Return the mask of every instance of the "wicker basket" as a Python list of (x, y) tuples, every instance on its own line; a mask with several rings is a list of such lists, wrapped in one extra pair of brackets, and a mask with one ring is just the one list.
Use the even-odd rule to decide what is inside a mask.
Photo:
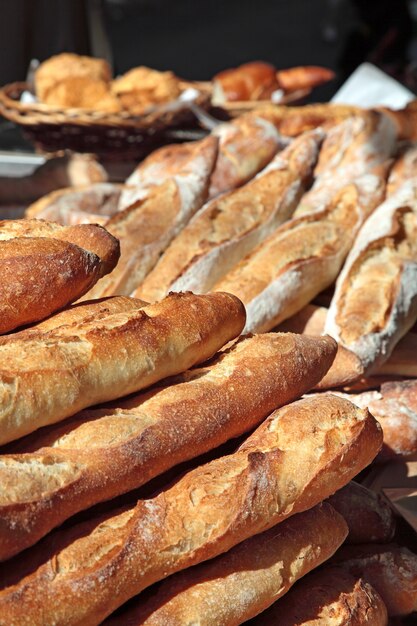
[[(127, 112), (111, 113), (78, 109), (62, 109), (39, 103), (21, 103), (20, 99), (22, 92), (28, 89), (28, 84), (19, 82), (7, 85), (0, 89), (0, 114), (20, 127), (25, 135), (40, 152), (55, 152), (66, 149), (82, 152), (95, 153), (103, 157), (121, 159), (140, 158), (156, 147), (167, 142), (165, 135), (166, 131), (181, 127), (189, 127), (194, 128), (198, 125), (195, 116), (186, 101), (177, 100), (171, 103), (153, 107), (141, 115), (132, 115)], [(209, 106), (211, 93), (205, 83), (184, 83), (182, 87), (197, 87), (199, 94), (195, 102), (201, 107), (205, 108)]]

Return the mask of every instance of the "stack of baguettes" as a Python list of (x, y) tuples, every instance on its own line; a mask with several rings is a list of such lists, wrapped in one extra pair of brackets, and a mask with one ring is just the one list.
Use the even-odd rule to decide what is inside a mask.
[[(87, 300), (26, 329), (0, 338), (2, 421), (0, 558), (5, 561), (1, 569), (0, 624), (96, 624), (107, 618), (111, 624), (239, 624), (257, 616), (258, 624), (386, 624), (389, 616), (406, 615), (417, 609), (417, 557), (404, 547), (387, 543), (396, 538), (392, 513), (373, 493), (350, 481), (378, 455), (378, 461), (394, 455), (410, 458), (417, 450), (417, 430), (414, 419), (417, 386), (411, 381), (381, 383), (380, 374), (415, 376), (415, 357), (410, 358), (409, 330), (417, 317), (415, 288), (416, 240), (415, 193), (414, 150), (405, 148), (398, 156), (398, 130), (384, 114), (328, 107), (328, 115), (341, 123), (314, 129), (327, 113), (308, 111), (284, 118), (296, 138), (288, 142), (281, 137), (282, 109), (269, 110), (222, 125), (203, 141), (163, 148), (144, 161), (106, 207), (94, 206), (94, 189), (77, 191), (79, 203), (89, 193), (87, 211), (66, 192), (30, 208), (27, 215), (69, 223), (99, 220), (120, 244), (120, 260), (113, 272), (66, 301)], [(339, 277), (330, 309), (306, 305)], [(262, 333), (227, 344), (244, 329)], [(218, 447), (257, 428), (246, 440)], [(91, 507), (118, 497), (100, 512)], [(190, 290), (204, 295), (167, 293)], [(321, 392), (299, 399), (315, 387)], [(285, 332), (269, 332), (279, 323)], [(332, 386), (337, 395), (320, 393)], [(347, 386), (360, 378), (360, 388)]]

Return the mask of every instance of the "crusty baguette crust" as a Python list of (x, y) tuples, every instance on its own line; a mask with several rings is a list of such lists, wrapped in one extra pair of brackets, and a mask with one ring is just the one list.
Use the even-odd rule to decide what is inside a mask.
[(121, 258), (115, 270), (96, 285), (88, 294), (88, 299), (113, 295), (130, 295), (144, 279), (157, 262), (159, 257), (169, 244), (206, 200), (209, 178), (214, 165), (217, 153), (217, 139), (210, 136), (199, 142), (193, 160), (186, 171), (186, 175), (167, 178), (161, 185), (153, 187), (147, 196), (139, 200), (110, 218), (106, 224), (106, 229), (120, 240)]
[(368, 408), (381, 425), (384, 437), (384, 445), (378, 457), (381, 462), (394, 458), (401, 458), (411, 460), (417, 458), (417, 380), (400, 380), (402, 381), (383, 382), (378, 390), (369, 391), (361, 393), (351, 393), (343, 397), (349, 397), (358, 407)]
[(317, 571), (312, 572), (295, 585), (288, 593), (268, 610), (251, 623), (252, 626), (387, 626), (388, 622), (387, 610), (381, 597), (371, 585), (360, 578), (352, 575), (337, 567), (325, 566)]
[(117, 210), (118, 202), (123, 186), (119, 184), (109, 183), (92, 183), (92, 184), (55, 190), (30, 205), (25, 212), (25, 217), (29, 218), (44, 219), (56, 222), (63, 225), (74, 225), (83, 223), (104, 224)]
[(0, 456), (0, 483), (9, 487), (0, 500), (0, 560), (6, 559), (34, 543), (51, 529), (78, 511), (136, 488), (180, 462), (197, 456), (254, 427), (273, 410), (295, 399), (310, 389), (330, 366), (336, 347), (331, 338), (311, 338), (288, 334), (266, 334), (243, 339), (221, 354), (206, 367), (194, 369), (178, 377), (173, 384), (116, 403), (116, 408), (106, 408), (84, 411), (61, 425), (33, 435), (21, 444), (24, 450), (35, 453)]
[(147, 158), (143, 160), (126, 180), (126, 187), (123, 191), (119, 200), (118, 211), (122, 211), (148, 196), (152, 189), (171, 179), (181, 188), (190, 177), (197, 180), (200, 175), (200, 170), (204, 171), (207, 166), (204, 161), (204, 153), (210, 144), (217, 145), (217, 139), (212, 137), (201, 141), (184, 142), (180, 144), (168, 145), (153, 151)]
[(239, 334), (244, 323), (245, 315), (243, 306), (238, 299), (228, 294), (198, 296), (187, 294), (171, 294), (160, 303), (135, 310), (110, 315), (101, 319), (98, 324), (94, 321), (71, 326), (62, 326), (48, 332), (40, 331), (21, 338), (11, 336), (0, 338), (0, 418), (1, 428), (0, 443), (5, 443), (33, 431), (42, 426), (59, 421), (88, 406), (113, 399), (142, 389), (166, 377), (180, 372), (210, 357), (228, 341)]
[(213, 136), (219, 137), (219, 152), (216, 164), (211, 177), (209, 192), (209, 198), (213, 198), (222, 193), (232, 190), (248, 181), (268, 164), (282, 145), (282, 139), (273, 125), (264, 119), (243, 115), (232, 122), (221, 124), (212, 132)]
[(269, 330), (301, 309), (316, 295), (334, 281), (350, 248), (356, 233), (363, 222), (379, 202), (381, 194), (380, 179), (375, 176), (373, 182), (374, 194), (366, 194), (366, 202), (361, 194), (361, 187), (363, 180), (347, 186), (338, 192), (326, 208), (291, 220), (280, 227), (228, 273), (225, 277), (216, 284), (214, 289), (221, 291), (225, 290), (236, 294), (245, 304), (247, 311), (246, 331), (261, 332)]
[(253, 535), (264, 531), (294, 514), (311, 508), (346, 483), (372, 460), (382, 443), (381, 431), (374, 418), (343, 399), (328, 395), (298, 401), (274, 412), (234, 454), (217, 459), (186, 474), (175, 484), (152, 499), (139, 501), (135, 508), (108, 519), (94, 528), (91, 522), (81, 526), (79, 531), (83, 536), (76, 539), (76, 530), (72, 530), (72, 540), (69, 544), (64, 534), (54, 540), (55, 554), (34, 572), (0, 594), (0, 613), (8, 624), (52, 623), (56, 624), (97, 624), (128, 599), (153, 583), (175, 572), (221, 554)]
[(169, 290), (178, 291), (189, 289), (197, 293), (208, 292), (220, 278), (279, 225), (291, 216), (303, 190), (303, 186), (311, 176), (323, 135), (319, 130), (298, 139), (276, 156), (270, 164), (252, 180), (242, 187), (209, 202), (172, 242), (154, 269), (133, 295), (151, 301), (164, 297)]
[(417, 315), (417, 187), (411, 180), (380, 205), (363, 226), (340, 274), (326, 320), (325, 331), (357, 355), (362, 362), (366, 373), (374, 373), (389, 356), (398, 340), (412, 327)]
[(387, 608), (388, 616), (405, 615), (417, 610), (417, 555), (405, 547), (401, 547), (394, 544), (377, 545), (373, 544), (359, 546), (342, 546), (330, 561), (352, 574), (362, 578), (372, 585), (381, 596)]
[(345, 519), (349, 528), (349, 534), (345, 542), (352, 544), (367, 543), (380, 543), (392, 540), (395, 530), (395, 519), (392, 510), (384, 499), (374, 492), (355, 481), (351, 482), (331, 496), (328, 501)]
[(106, 626), (181, 626), (192, 623), (202, 626), (236, 626), (260, 613), (286, 593), (297, 580), (329, 558), (343, 541), (347, 531), (345, 521), (327, 504), (322, 504), (308, 511), (298, 514), (267, 531), (249, 539), (216, 558), (175, 575), (162, 583), (155, 594), (146, 601), (139, 599), (125, 611), (105, 622)]

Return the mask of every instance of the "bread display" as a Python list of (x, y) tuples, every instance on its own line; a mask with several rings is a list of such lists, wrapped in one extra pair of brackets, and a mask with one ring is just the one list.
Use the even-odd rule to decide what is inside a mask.
[(406, 183), (377, 208), (362, 228), (338, 279), (335, 293), (326, 319), (325, 332), (336, 338), (339, 343), (356, 354), (362, 362), (366, 373), (375, 372), (383, 362), (387, 360), (396, 343), (412, 327), (417, 317), (417, 250), (416, 185), (412, 180)]
[(407, 615), (416, 610), (417, 606), (417, 555), (406, 548), (394, 544), (382, 545), (371, 544), (364, 546), (342, 546), (332, 559), (333, 562), (351, 574), (362, 578), (372, 586), (380, 595), (387, 608), (388, 616)]
[(9, 485), (13, 490), (13, 507), (8, 499), (0, 504), (0, 560), (4, 560), (33, 543), (55, 526), (80, 510), (138, 487), (176, 464), (205, 452), (255, 427), (275, 409), (297, 398), (312, 387), (329, 367), (335, 352), (335, 344), (328, 338), (309, 338), (296, 335), (267, 334), (241, 340), (204, 367), (194, 369), (179, 376), (168, 385), (117, 402), (116, 407), (86, 410), (62, 424), (34, 435), (22, 444), (26, 454), (3, 455), (0, 467), (0, 483)]
[[(244, 302), (247, 312), (246, 331), (263, 332), (269, 330), (304, 307), (318, 293), (333, 283), (339, 272), (361, 225), (378, 203), (384, 188), (383, 180), (376, 176), (372, 177), (373, 194), (369, 192), (369, 178), (365, 175), (365, 181), (358, 179), (355, 184), (349, 185), (340, 191), (324, 209), (291, 220), (281, 226), (218, 282), (213, 289), (221, 291), (225, 290), (235, 294)], [(361, 193), (361, 184), (365, 186), (365, 194)]]
[(178, 291), (190, 289), (198, 293), (209, 291), (223, 275), (279, 225), (291, 216), (306, 184), (311, 176), (322, 138), (320, 131), (314, 131), (298, 139), (277, 155), (269, 165), (253, 179), (241, 188), (223, 195), (207, 203), (173, 241), (154, 269), (134, 293), (136, 297), (153, 300), (163, 297), (171, 290)]
[(119, 242), (100, 226), (88, 225), (66, 228), (57, 224), (35, 220), (8, 220), (0, 222), (0, 263), (2, 282), (0, 301), (0, 333), (4, 333), (26, 324), (42, 319), (81, 297), (104, 275), (112, 271), (119, 258)]
[(141, 597), (127, 610), (105, 622), (106, 626), (159, 626), (163, 625), (178, 626), (193, 623), (209, 626), (234, 626), (242, 623), (258, 614), (287, 592), (296, 581), (329, 557), (342, 542), (346, 532), (346, 526), (343, 519), (329, 505), (323, 504), (303, 513), (299, 513), (281, 524), (243, 542), (225, 554), (180, 573), (164, 581), (148, 601), (141, 601)]
[(124, 186), (111, 183), (98, 183), (75, 188), (71, 187), (57, 190), (48, 194), (28, 207), (24, 213), (27, 218), (45, 219), (65, 225), (73, 225), (83, 223), (92, 223), (104, 225), (109, 218), (116, 213), (120, 196)]
[(211, 179), (209, 191), (209, 198), (213, 198), (220, 194), (236, 188), (248, 181), (268, 164), (277, 152), (283, 145), (283, 140), (273, 125), (269, 122), (259, 117), (249, 115), (238, 118), (232, 122), (221, 124), (215, 128), (212, 134), (219, 139), (219, 155)]
[(0, 444), (16, 439), (45, 425), (59, 421), (88, 406), (117, 398), (144, 388), (168, 376), (178, 373), (210, 357), (222, 346), (241, 332), (245, 318), (243, 306), (238, 299), (228, 294), (213, 294), (202, 296), (184, 293), (171, 295), (161, 302), (134, 310), (111, 314), (98, 320), (58, 327), (46, 333), (42, 331), (21, 337), (10, 335), (0, 339)]
[(381, 597), (371, 585), (358, 576), (354, 576), (340, 568), (325, 566), (311, 573), (298, 582), (286, 595), (251, 623), (251, 626), (319, 626), (381, 626), (387, 626), (388, 620), (387, 609)]
[(150, 191), (148, 196), (117, 213), (106, 222), (106, 229), (120, 240), (121, 257), (115, 270), (107, 277), (99, 282), (88, 294), (88, 299), (114, 295), (130, 295), (144, 279), (157, 262), (159, 257), (171, 241), (187, 223), (204, 202), (207, 196), (208, 182), (215, 162), (217, 151), (217, 140), (213, 137), (208, 137), (195, 146), (194, 158), (182, 175), (167, 180)]
[(340, 398), (328, 396), (301, 400), (276, 411), (231, 455), (218, 458), (187, 473), (175, 483), (150, 499), (138, 501), (136, 506), (96, 524), (90, 521), (52, 538), (52, 544), (43, 546), (47, 560), (15, 585), (7, 586), (0, 594), (0, 615), (9, 623), (97, 624), (128, 599), (153, 583), (175, 572), (221, 554), (253, 535), (267, 530), (288, 517), (311, 508), (346, 483), (371, 461), (382, 443), (381, 430), (372, 416)]
[(328, 501), (336, 511), (340, 513), (348, 524), (349, 532), (346, 542), (351, 544), (388, 542), (393, 538), (395, 530), (395, 520), (392, 510), (383, 498), (355, 481), (351, 482), (331, 496)]

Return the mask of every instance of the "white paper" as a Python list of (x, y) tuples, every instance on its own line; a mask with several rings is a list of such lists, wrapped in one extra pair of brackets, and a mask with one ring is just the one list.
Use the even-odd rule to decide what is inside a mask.
[(383, 72), (375, 66), (369, 63), (363, 63), (358, 67), (333, 97), (331, 101), (335, 103), (355, 105), (362, 107), (368, 107), (385, 106), (395, 109), (400, 109), (405, 107), (410, 101), (415, 99), (417, 96), (410, 91), (394, 79)]

